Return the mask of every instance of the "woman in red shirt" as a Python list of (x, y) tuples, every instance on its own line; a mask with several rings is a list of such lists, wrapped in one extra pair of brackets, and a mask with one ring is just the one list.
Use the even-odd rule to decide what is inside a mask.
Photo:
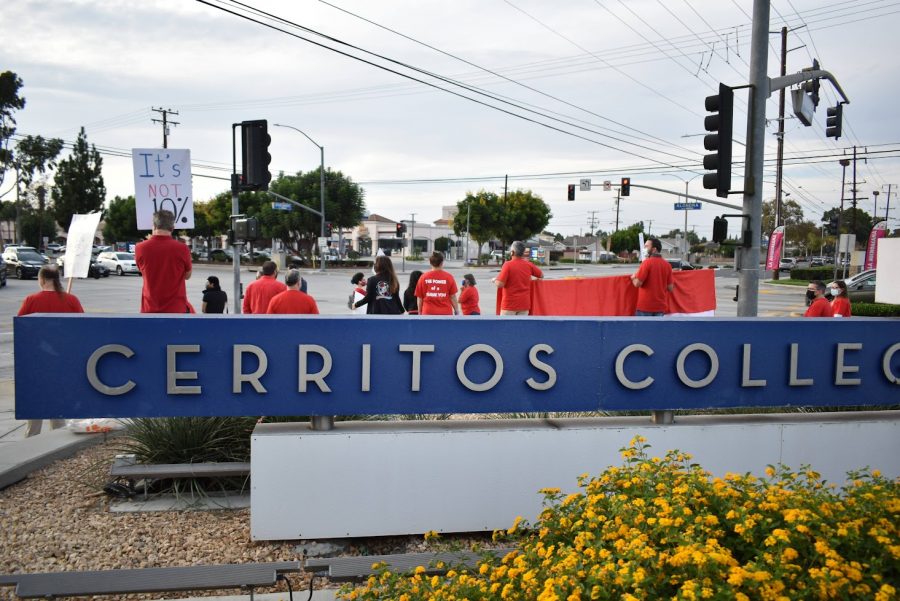
[(422, 275), (417, 284), (415, 294), (417, 298), (418, 310), (420, 315), (444, 315), (459, 314), (459, 308), (457, 297), (458, 288), (452, 275), (442, 269), (444, 258), (442, 253), (434, 251), (429, 259), (432, 269)]
[(462, 290), (459, 296), (459, 302), (463, 315), (480, 315), (479, 300), (479, 294), (477, 290), (475, 278), (472, 274), (467, 274), (463, 276), (462, 286)]
[(834, 317), (850, 317), (852, 313), (846, 284), (844, 280), (836, 280), (830, 285), (832, 296), (831, 305)]
[[(18, 313), (19, 317), (35, 313), (83, 313), (84, 311), (77, 297), (64, 291), (60, 281), (60, 276), (56, 267), (50, 266), (45, 266), (40, 269), (38, 276), (38, 281), (41, 291), (26, 297)], [(39, 434), (42, 428), (42, 420), (28, 420), (24, 437), (29, 437)], [(65, 419), (51, 419), (51, 429), (57, 429), (65, 426)]]

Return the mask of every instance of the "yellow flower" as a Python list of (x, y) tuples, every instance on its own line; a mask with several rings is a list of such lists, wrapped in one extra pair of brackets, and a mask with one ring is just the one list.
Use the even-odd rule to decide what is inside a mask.
[(429, 540), (433, 540), (439, 538), (439, 534), (436, 531), (432, 530), (428, 530), (424, 535), (424, 540), (429, 541)]
[(511, 527), (507, 530), (507, 534), (511, 534), (515, 533), (523, 519), (522, 516), (517, 516), (514, 520), (514, 521)]

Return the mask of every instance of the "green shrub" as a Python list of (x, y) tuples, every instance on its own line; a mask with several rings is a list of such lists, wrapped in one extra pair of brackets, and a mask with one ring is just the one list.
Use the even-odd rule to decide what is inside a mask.
[(852, 312), (853, 316), (864, 317), (900, 317), (900, 305), (880, 303), (868, 303), (858, 302), (851, 305)]
[(122, 444), (122, 451), (135, 455), (137, 462), (149, 463), (247, 462), (250, 455), (250, 435), (257, 420), (252, 417), (174, 417), (170, 418), (141, 418), (132, 420), (125, 432), (127, 437)]
[(817, 267), (795, 268), (790, 270), (790, 279), (809, 281), (816, 280), (821, 280), (825, 282), (832, 280), (834, 272), (833, 267), (825, 266)]

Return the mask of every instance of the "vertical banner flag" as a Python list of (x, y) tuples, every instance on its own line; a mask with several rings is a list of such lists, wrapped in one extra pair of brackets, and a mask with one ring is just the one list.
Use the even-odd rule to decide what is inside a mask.
[(647, 252), (644, 247), (645, 243), (643, 232), (639, 232), (639, 237), (640, 259), (641, 263), (647, 256)]
[(766, 264), (765, 270), (778, 270), (780, 261), (784, 235), (784, 226), (778, 226), (772, 233), (769, 240)]
[(175, 229), (194, 229), (194, 220), (191, 175), (190, 153), (189, 149), (133, 149), (132, 153), (135, 185), (135, 193), (137, 224), (138, 230), (151, 230), (153, 213), (160, 210), (169, 210), (175, 214)]
[(887, 225), (887, 221), (881, 221), (872, 228), (866, 247), (866, 251), (864, 263), (864, 269), (873, 269), (877, 267), (877, 248), (878, 240), (886, 236)]

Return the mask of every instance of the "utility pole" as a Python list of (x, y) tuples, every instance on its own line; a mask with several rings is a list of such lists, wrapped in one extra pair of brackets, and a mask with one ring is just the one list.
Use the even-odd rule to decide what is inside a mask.
[[(852, 202), (853, 211), (852, 222), (852, 228), (851, 233), (855, 233), (857, 230), (857, 171), (857, 149), (855, 145), (853, 148), (853, 186), (852, 191), (853, 195)], [(848, 248), (848, 252), (852, 249)]]
[(874, 190), (873, 193), (874, 200), (873, 213), (873, 217), (876, 222), (877, 222), (877, 200), (880, 193), (878, 190)]
[(885, 213), (885, 221), (887, 222), (889, 218), (888, 214), (890, 209), (890, 199), (891, 191), (893, 184), (886, 184), (887, 186), (886, 204)]
[(169, 132), (168, 124), (177, 125), (180, 123), (166, 120), (168, 115), (178, 115), (179, 113), (170, 109), (152, 108), (151, 111), (161, 113), (163, 119), (151, 119), (152, 122), (162, 124), (163, 134), (163, 148), (167, 148), (167, 139)]
[(833, 272), (833, 279), (837, 279), (837, 272), (838, 266), (841, 262), (840, 257), (840, 239), (843, 227), (843, 218), (845, 194), (846, 167), (850, 164), (849, 159), (842, 159), (838, 161), (842, 168), (842, 180), (840, 206), (838, 217), (838, 230), (836, 234), (835, 253), (835, 266)]
[(621, 198), (620, 193), (621, 192), (620, 188), (616, 188), (617, 193), (616, 198), (616, 213), (615, 232), (618, 232), (619, 228), (619, 207)]
[(410, 246), (410, 251), (414, 251), (414, 241), (415, 223), (415, 219), (416, 213), (411, 213), (411, 223)]
[[(775, 228), (779, 227), (782, 223), (782, 193), (783, 171), (784, 133), (785, 103), (785, 88), (782, 88), (779, 93), (779, 111), (777, 141), (776, 184)], [(781, 28), (781, 63), (780, 74), (783, 78), (786, 74), (787, 44), (787, 38), (788, 30), (786, 26)], [(776, 268), (773, 275), (774, 281), (779, 279), (780, 270)], [(782, 244), (782, 257), (784, 248), (787, 244)]]
[(595, 230), (595, 225), (597, 221), (596, 216), (598, 212), (597, 210), (588, 212), (590, 216), (589, 219), (588, 224), (590, 228), (591, 234), (593, 234)]

